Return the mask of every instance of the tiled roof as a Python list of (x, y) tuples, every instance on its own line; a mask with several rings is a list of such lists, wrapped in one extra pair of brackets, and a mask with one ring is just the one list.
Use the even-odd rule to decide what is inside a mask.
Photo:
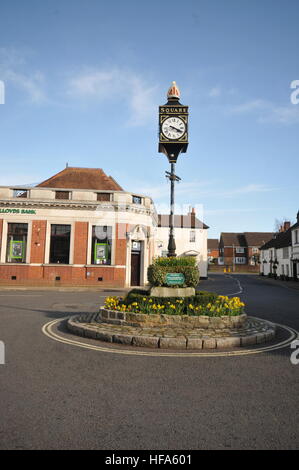
[[(179, 228), (195, 228), (208, 229), (209, 227), (201, 221), (194, 216), (194, 215), (189, 213), (188, 215), (175, 215), (174, 218), (174, 227)], [(170, 215), (168, 214), (158, 214), (158, 226), (161, 227), (170, 227)]]
[(221, 237), (223, 244), (223, 246), (240, 246), (245, 247), (247, 246), (246, 243), (245, 237), (243, 233), (229, 233), (223, 232), (222, 231), (220, 239)]
[(87, 189), (100, 190), (123, 191), (121, 187), (111, 176), (107, 176), (102, 169), (98, 168), (65, 167), (65, 169), (39, 184), (36, 186), (39, 187), (58, 188), (73, 189)]
[(223, 241), (223, 246), (230, 246), (253, 247), (259, 247), (271, 239), (272, 239), (274, 234), (270, 232), (246, 232), (242, 233), (221, 233), (222, 243)]
[(254, 247), (259, 247), (261, 246), (273, 238), (274, 234), (273, 232), (244, 232), (244, 234), (247, 244), (247, 246)]
[(219, 243), (218, 239), (208, 239), (207, 242), (207, 247), (208, 249), (217, 250), (219, 249)]
[(278, 232), (275, 236), (275, 237), (270, 240), (261, 247), (261, 250), (265, 250), (269, 248), (281, 248), (291, 246), (292, 242), (291, 237), (291, 229), (289, 229), (284, 232)]

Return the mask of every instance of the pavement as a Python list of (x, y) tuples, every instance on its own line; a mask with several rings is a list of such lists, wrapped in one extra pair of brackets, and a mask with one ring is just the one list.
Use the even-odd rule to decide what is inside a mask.
[[(110, 292), (101, 291), (79, 292), (49, 291), (0, 291), (0, 339), (5, 343), (6, 363), (0, 366), (0, 449), (163, 449), (188, 450), (195, 449), (299, 449), (298, 423), (298, 402), (299, 366), (290, 363), (291, 347), (252, 355), (217, 357), (171, 357), (116, 354), (110, 351), (82, 348), (56, 341), (43, 334), (42, 328), (47, 322), (84, 311), (95, 312)], [(210, 275), (209, 279), (201, 282), (201, 289), (214, 291), (226, 295), (239, 295), (246, 304), (246, 313), (299, 330), (299, 292), (252, 276), (240, 275)], [(96, 341), (85, 339), (93, 345)]]

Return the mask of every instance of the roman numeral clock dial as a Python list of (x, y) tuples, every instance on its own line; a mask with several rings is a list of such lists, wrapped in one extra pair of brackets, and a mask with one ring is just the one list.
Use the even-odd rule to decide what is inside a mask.
[(180, 103), (180, 92), (176, 82), (173, 82), (167, 93), (167, 102), (165, 105), (159, 106), (159, 152), (166, 155), (170, 163), (177, 161), (179, 154), (186, 153), (188, 145), (188, 107)]
[(184, 122), (181, 118), (177, 117), (170, 117), (166, 119), (165, 120), (162, 125), (162, 131), (165, 137), (172, 140), (177, 140), (181, 138), (184, 134), (186, 131), (186, 126)]

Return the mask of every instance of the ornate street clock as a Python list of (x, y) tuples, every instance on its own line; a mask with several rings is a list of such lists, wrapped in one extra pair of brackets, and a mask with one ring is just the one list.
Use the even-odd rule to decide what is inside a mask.
[(175, 163), (180, 153), (184, 153), (187, 151), (188, 143), (188, 106), (184, 106), (179, 102), (180, 96), (180, 92), (175, 82), (172, 82), (172, 84), (168, 91), (167, 96), (168, 101), (165, 105), (159, 107), (159, 152), (165, 154), (168, 158), (170, 163)]

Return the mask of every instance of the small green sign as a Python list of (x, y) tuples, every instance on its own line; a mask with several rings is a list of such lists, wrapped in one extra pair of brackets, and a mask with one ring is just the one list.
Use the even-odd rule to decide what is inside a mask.
[(181, 273), (167, 273), (165, 278), (167, 286), (168, 285), (183, 285), (185, 282), (185, 276)]

